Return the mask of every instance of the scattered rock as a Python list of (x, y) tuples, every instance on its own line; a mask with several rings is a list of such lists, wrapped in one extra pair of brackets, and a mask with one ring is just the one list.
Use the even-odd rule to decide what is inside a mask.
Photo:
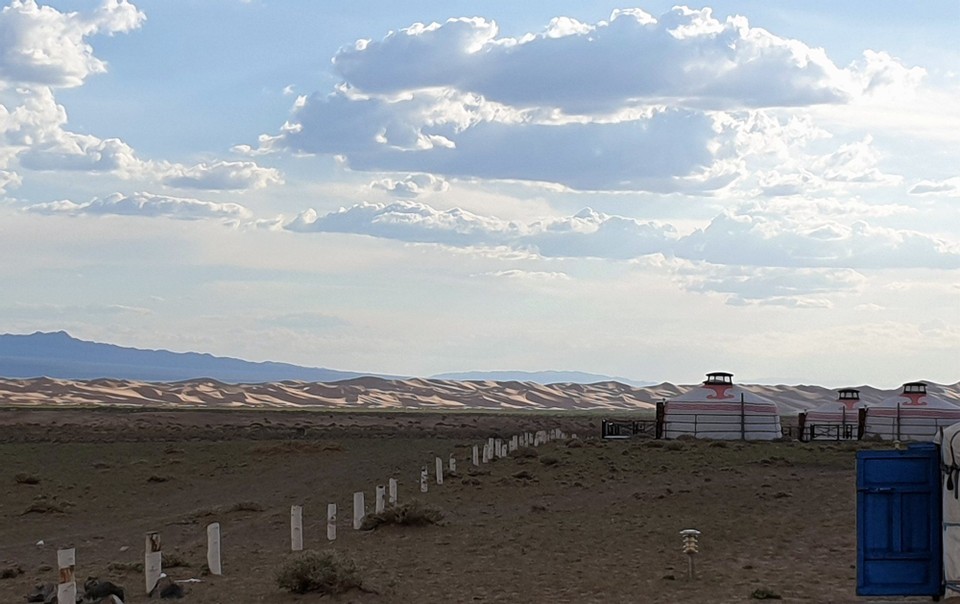
[(0, 579), (7, 579), (14, 578), (24, 573), (23, 569), (18, 565), (12, 565), (14, 566), (5, 567), (0, 570)]
[(25, 473), (19, 473), (15, 475), (15, 480), (17, 484), (36, 485), (40, 483), (40, 479), (36, 476), (31, 474)]

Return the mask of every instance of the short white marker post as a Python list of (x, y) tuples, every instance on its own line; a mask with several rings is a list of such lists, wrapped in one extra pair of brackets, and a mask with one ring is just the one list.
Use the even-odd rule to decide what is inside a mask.
[(493, 437), (487, 438), (487, 445), (489, 452), (488, 458), (491, 462), (494, 457), (494, 447), (495, 441)]
[(472, 450), (472, 466), (479, 466), (479, 449), (477, 445), (473, 445)]
[(365, 510), (364, 493), (362, 492), (355, 492), (353, 498), (353, 526), (355, 530), (359, 530), (361, 527), (363, 519), (365, 515)]
[(512, 436), (510, 441), (509, 446), (508, 452), (512, 452), (518, 449), (519, 445), (519, 440), (517, 435)]
[(428, 492), (428, 472), (426, 466), (422, 466), (420, 476), (420, 492), (424, 493)]
[(161, 540), (158, 532), (148, 532), (145, 537), (145, 554), (144, 563), (145, 583), (146, 593), (149, 595), (154, 589), (159, 581), (162, 570)]
[(508, 443), (504, 442), (501, 446), (501, 458), (505, 458), (509, 456), (509, 448)]
[(303, 551), (303, 535), (302, 531), (303, 527), (302, 520), (302, 505), (291, 505), (291, 517), (290, 521), (291, 533), (291, 551)]
[(502, 458), (503, 456), (502, 451), (503, 453), (502, 440), (498, 438), (495, 441), (494, 450), (494, 454), (496, 458)]
[(217, 576), (222, 575), (221, 558), (221, 541), (220, 524), (215, 522), (208, 525), (206, 530), (207, 534), (207, 563), (210, 573)]
[(76, 604), (77, 598), (77, 591), (75, 577), (75, 548), (63, 549), (57, 551), (57, 557), (59, 572), (59, 577), (57, 591), (57, 600), (58, 604)]
[(435, 463), (436, 471), (435, 469), (436, 478), (436, 482), (439, 486), (443, 484), (443, 460), (439, 457), (435, 457)]
[(335, 541), (337, 534), (337, 507), (336, 503), (329, 503), (327, 507), (327, 539), (330, 541)]
[(489, 450), (488, 445), (489, 444), (485, 443), (483, 445), (483, 452), (482, 461), (484, 464), (489, 463), (490, 459), (490, 454)]
[(452, 475), (456, 473), (456, 460), (455, 455), (451, 453), (449, 457), (448, 464), (449, 471)]
[(375, 506), (375, 513), (379, 514), (384, 512), (385, 508), (385, 487), (382, 485), (376, 485)]
[(682, 552), (688, 556), (688, 578), (692, 581), (695, 577), (694, 556), (699, 553), (699, 547), (698, 540), (701, 532), (695, 529), (686, 529), (679, 532), (683, 540), (682, 548)]
[(398, 484), (396, 478), (390, 478), (388, 483), (389, 491), (389, 501), (390, 505), (396, 505), (398, 501)]

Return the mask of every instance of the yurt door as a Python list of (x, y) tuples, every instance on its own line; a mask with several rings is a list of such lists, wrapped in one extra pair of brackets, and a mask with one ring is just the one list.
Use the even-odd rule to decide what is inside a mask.
[(902, 450), (859, 451), (857, 457), (857, 594), (871, 596), (939, 596), (942, 592), (941, 531), (941, 509), (939, 451), (935, 444), (914, 444)]

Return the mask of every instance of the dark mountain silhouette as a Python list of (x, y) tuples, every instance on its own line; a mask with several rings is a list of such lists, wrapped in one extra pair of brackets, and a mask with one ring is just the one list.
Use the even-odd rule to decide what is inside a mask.
[(147, 350), (79, 340), (62, 331), (49, 333), (39, 332), (27, 335), (0, 334), (0, 377), (13, 378), (43, 377), (84, 380), (102, 378), (165, 382), (204, 378), (211, 378), (228, 383), (256, 383), (289, 380), (328, 382), (359, 377), (366, 374), (274, 362), (255, 362), (194, 352), (180, 353), (163, 350)]

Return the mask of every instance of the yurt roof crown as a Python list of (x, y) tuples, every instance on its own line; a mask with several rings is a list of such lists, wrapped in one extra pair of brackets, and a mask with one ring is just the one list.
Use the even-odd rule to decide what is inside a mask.
[(711, 372), (707, 374), (707, 378), (704, 382), (705, 385), (732, 385), (732, 373), (724, 372)]
[(860, 400), (859, 390), (855, 389), (840, 389), (839, 392), (839, 396), (838, 400), (842, 401), (851, 400)]
[(926, 394), (926, 384), (923, 382), (908, 382), (903, 385), (903, 394)]

